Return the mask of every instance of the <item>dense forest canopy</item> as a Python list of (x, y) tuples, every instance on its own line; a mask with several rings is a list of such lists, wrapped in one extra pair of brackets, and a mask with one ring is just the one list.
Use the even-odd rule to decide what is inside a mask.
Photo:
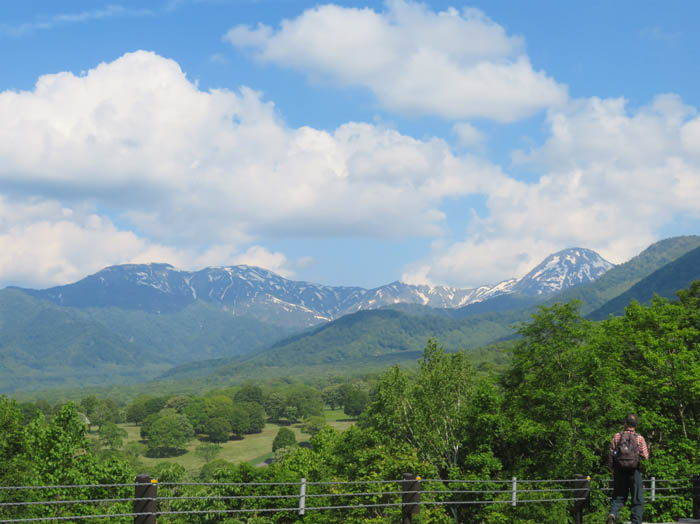
[[(263, 468), (211, 459), (213, 448), (201, 447), (202, 456), (207, 453), (206, 477), (219, 482), (278, 482), (400, 479), (405, 471), (439, 481), (446, 491), (456, 479), (568, 479), (579, 473), (605, 480), (609, 475), (606, 461), (610, 437), (620, 428), (626, 412), (636, 412), (652, 454), (643, 474), (660, 479), (687, 478), (696, 473), (700, 454), (700, 281), (695, 282), (674, 301), (656, 297), (648, 307), (633, 301), (622, 316), (594, 322), (582, 318), (577, 301), (543, 307), (519, 328), (520, 339), (513, 345), (507, 365), (477, 369), (465, 352), (448, 353), (435, 342), (429, 342), (416, 369), (390, 368), (370, 385), (336, 385), (323, 391), (310, 387), (291, 386), (285, 391), (269, 391), (254, 385), (199, 397), (139, 398), (120, 410), (105, 399), (87, 399), (79, 405), (63, 404), (48, 418), (40, 407), (0, 398), (0, 482), (3, 486), (131, 482), (144, 465), (120, 446), (113, 416), (122, 416), (140, 424), (145, 442), (161, 439), (162, 446), (149, 445), (150, 453), (166, 453), (183, 445), (172, 434), (211, 441), (242, 436), (271, 420), (306, 421), (313, 428), (310, 446), (297, 446), (288, 434), (279, 437), (273, 461)], [(425, 506), (413, 522), (534, 523), (562, 523), (570, 519), (567, 502), (511, 506), (506, 504), (445, 506)], [(304, 522), (322, 523), (341, 522), (386, 523), (399, 521), (400, 507), (331, 510), (306, 515)], [(208, 515), (169, 516), (163, 523), (295, 523), (299, 517), (283, 512), (235, 517)], [(647, 504), (646, 519), (659, 522), (690, 515), (690, 498), (675, 498)], [(324, 405), (344, 405), (350, 414), (360, 416), (356, 425), (341, 434), (318, 419)], [(186, 480), (188, 473), (173, 460), (148, 473), (175, 481)], [(231, 492), (230, 486), (180, 487), (177, 494), (224, 495)], [(590, 519), (602, 521), (607, 509), (605, 495), (599, 491), (593, 495)], [(106, 426), (100, 446), (90, 441), (83, 415), (88, 411), (91, 423)], [(207, 509), (207, 500), (172, 501), (170, 508)], [(4, 508), (2, 515), (16, 518), (19, 510)], [(255, 500), (229, 503), (255, 508)], [(465, 496), (444, 492), (441, 501)], [(37, 508), (21, 515), (39, 515)], [(11, 500), (11, 491), (0, 495)]]

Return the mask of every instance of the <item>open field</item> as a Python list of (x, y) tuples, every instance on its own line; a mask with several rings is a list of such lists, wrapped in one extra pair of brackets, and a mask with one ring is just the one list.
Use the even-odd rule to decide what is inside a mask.
[[(240, 440), (231, 440), (221, 444), (221, 450), (216, 458), (236, 463), (241, 462), (248, 462), (254, 464), (262, 462), (271, 455), (272, 443), (281, 425), (268, 423), (261, 433), (248, 435)], [(186, 453), (180, 456), (163, 458), (152, 458), (140, 456), (139, 460), (148, 468), (165, 461), (179, 463), (190, 473), (196, 473), (205, 462), (193, 452), (201, 442), (195, 439), (188, 444)], [(355, 421), (349, 419), (341, 410), (325, 410), (324, 414), (329, 425), (340, 431), (348, 429)], [(140, 441), (140, 427), (132, 424), (120, 424), (119, 426), (127, 431), (128, 437), (123, 444)], [(294, 431), (298, 443), (308, 441), (310, 436), (301, 432), (301, 423), (287, 426)], [(96, 438), (96, 431), (90, 434)]]

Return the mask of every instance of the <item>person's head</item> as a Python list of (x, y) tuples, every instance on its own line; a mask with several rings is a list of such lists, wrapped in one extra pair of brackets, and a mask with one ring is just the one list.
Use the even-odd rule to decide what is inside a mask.
[(637, 416), (633, 413), (628, 413), (625, 418), (625, 427), (632, 429), (635, 429), (637, 425)]

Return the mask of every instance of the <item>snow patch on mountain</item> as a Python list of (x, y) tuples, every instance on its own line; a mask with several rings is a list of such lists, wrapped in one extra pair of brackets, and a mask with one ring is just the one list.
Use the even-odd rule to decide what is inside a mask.
[(117, 307), (150, 311), (159, 313), (178, 310), (198, 300), (213, 303), (237, 315), (248, 315), (282, 324), (308, 326), (332, 320), (346, 314), (365, 309), (374, 309), (404, 303), (440, 308), (457, 308), (505, 294), (514, 293), (530, 296), (545, 296), (597, 278), (614, 266), (593, 251), (581, 248), (571, 248), (551, 255), (522, 278), (505, 280), (495, 285), (464, 289), (442, 286), (412, 285), (397, 281), (374, 289), (355, 287), (334, 287), (286, 279), (266, 269), (244, 265), (207, 268), (193, 272), (179, 270), (168, 264), (128, 264), (109, 267), (76, 283), (43, 290), (26, 290), (32, 294), (62, 305), (78, 307)]

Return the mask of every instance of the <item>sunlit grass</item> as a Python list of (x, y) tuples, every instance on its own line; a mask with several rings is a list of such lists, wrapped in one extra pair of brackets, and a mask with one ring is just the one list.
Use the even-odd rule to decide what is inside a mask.
[[(271, 456), (273, 441), (281, 425), (268, 423), (261, 433), (246, 435), (242, 440), (231, 440), (221, 444), (221, 450), (216, 458), (235, 463), (248, 462), (256, 464), (261, 463)], [(186, 453), (179, 456), (162, 458), (139, 457), (145, 468), (149, 469), (161, 462), (176, 462), (183, 466), (190, 474), (197, 473), (205, 461), (193, 452), (202, 441), (196, 439), (187, 444)], [(355, 421), (349, 418), (340, 410), (328, 410), (324, 411), (326, 422), (332, 427), (340, 431), (344, 431), (353, 425)], [(120, 424), (127, 432), (128, 436), (123, 443), (140, 442), (140, 427), (132, 424)], [(301, 423), (286, 426), (293, 430), (298, 442), (309, 441), (310, 435), (301, 432)]]

